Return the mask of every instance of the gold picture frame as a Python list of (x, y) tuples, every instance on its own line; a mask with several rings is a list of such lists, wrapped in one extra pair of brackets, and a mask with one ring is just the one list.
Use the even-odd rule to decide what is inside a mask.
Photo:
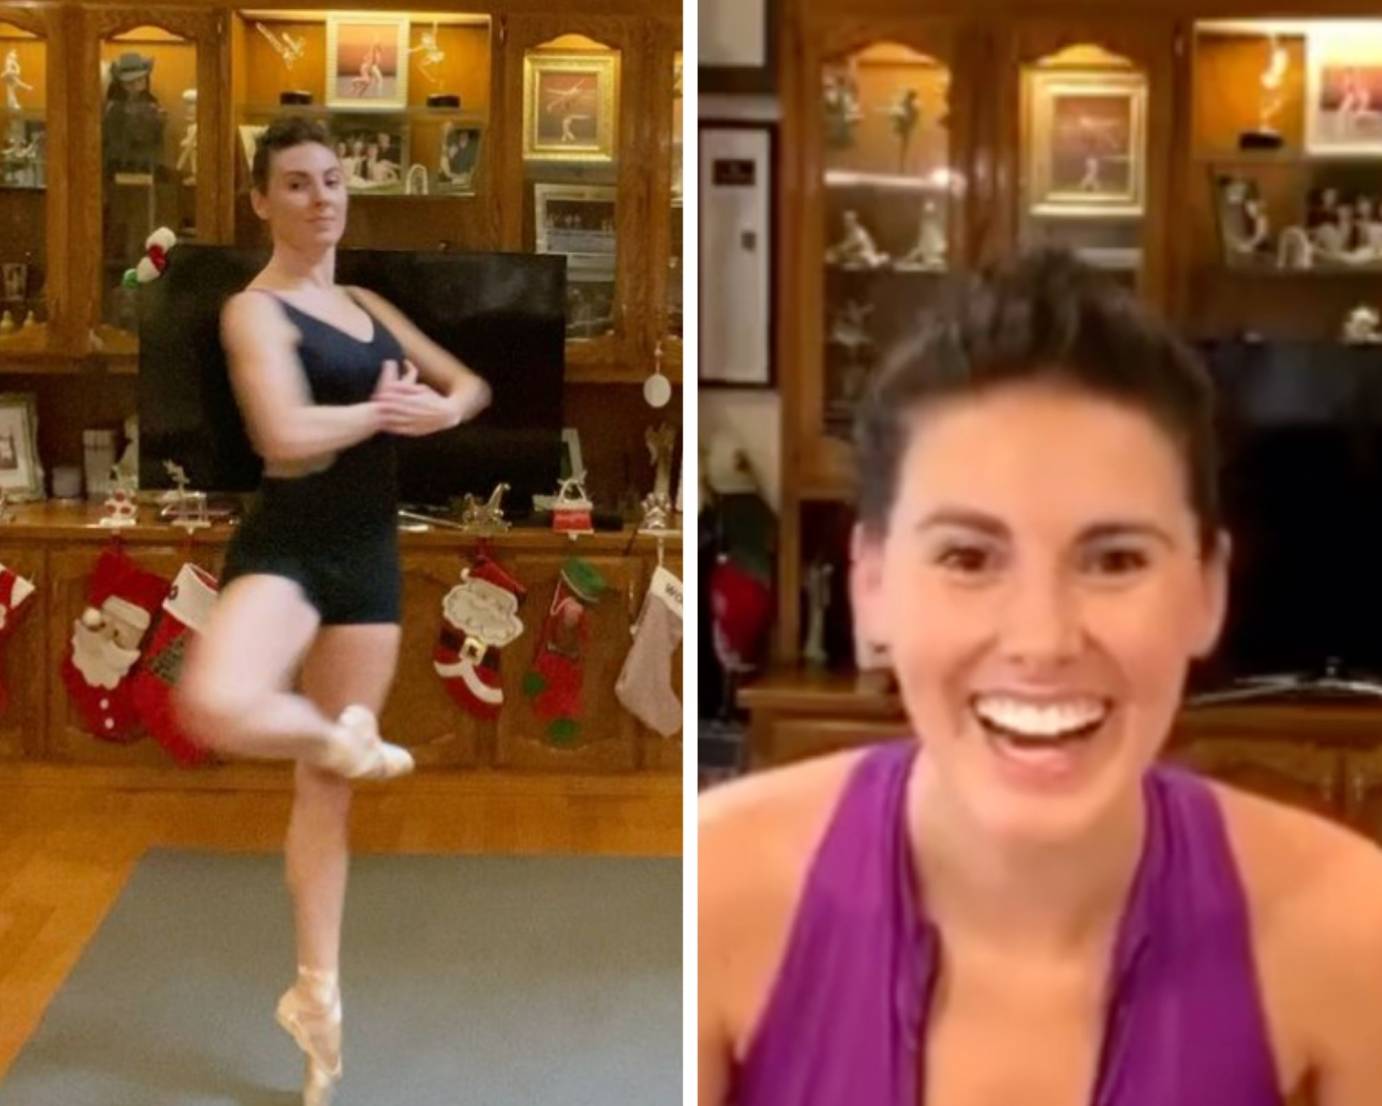
[(612, 162), (618, 149), (619, 55), (611, 51), (579, 52), (540, 50), (527, 52), (524, 59), (523, 160), (569, 162)]
[(1102, 219), (1139, 217), (1144, 213), (1146, 189), (1147, 86), (1145, 75), (1133, 72), (1058, 70), (1032, 72), (1029, 90), (1029, 128), (1025, 157), (1031, 216)]

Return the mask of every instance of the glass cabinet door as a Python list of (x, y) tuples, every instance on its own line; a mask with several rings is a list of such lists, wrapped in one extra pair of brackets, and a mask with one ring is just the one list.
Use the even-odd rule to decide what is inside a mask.
[(0, 138), (0, 355), (41, 352), (49, 348), (51, 338), (49, 244), (48, 235), (50, 159), (48, 90), (50, 57), (48, 43), (39, 25), (17, 12), (12, 18), (25, 20), (25, 25), (7, 21), (6, 9), (0, 9)]
[(218, 114), (218, 57), (215, 46), (225, 19), (216, 12), (103, 9), (87, 9), (96, 49), (91, 95), (96, 105), (88, 117), (90, 128), (85, 150), (96, 170), (87, 186), (99, 197), (100, 248), (91, 275), (96, 291), (97, 317), (92, 321), (89, 344), (93, 352), (117, 356), (137, 353), (139, 285), (153, 275), (150, 236), (165, 227), (180, 241), (217, 241), (221, 232), (216, 213), (219, 163), (214, 139)]
[(683, 334), (683, 187), (684, 180), (683, 135), (683, 59), (681, 50), (677, 50), (673, 57), (669, 167), (670, 178), (666, 202), (668, 206), (668, 237), (661, 331), (659, 338), (674, 364), (680, 364)]
[(818, 73), (819, 102), (816, 117), (821, 147), (824, 307), (824, 364), (821, 418), (826, 435), (847, 440), (855, 407), (880, 360), (952, 265), (955, 177), (952, 171), (950, 119), (951, 69), (942, 59), (900, 41), (877, 41), (826, 59)]
[(351, 205), (343, 247), (386, 249), (493, 249), (499, 244), (490, 207), (492, 27), (490, 16), (455, 13), (251, 11), (235, 13), (231, 31), (232, 112), (235, 130), (234, 241), (241, 246), (267, 245), (267, 236), (250, 204), (250, 170), (258, 137), (275, 117), (287, 112), (315, 117), (324, 124), (346, 171)]

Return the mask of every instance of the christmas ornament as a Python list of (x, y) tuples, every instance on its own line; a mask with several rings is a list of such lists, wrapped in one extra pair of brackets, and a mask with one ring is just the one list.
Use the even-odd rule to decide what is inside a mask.
[(105, 528), (124, 528), (136, 525), (137, 508), (134, 481), (117, 466), (112, 466), (110, 479), (111, 487), (104, 504), (107, 514), (100, 519), (97, 525)]
[(192, 766), (211, 760), (210, 752), (189, 738), (176, 718), (172, 707), (171, 690), (179, 681), (187, 648), (195, 634), (204, 633), (218, 594), (217, 581), (210, 573), (194, 564), (183, 565), (162, 603), (158, 621), (139, 665), (130, 679), (130, 698), (139, 722), (181, 765)]
[[(35, 590), (35, 584), (0, 563), (0, 648), (4, 647), (13, 635), (23, 615), (33, 605), (28, 602)], [(8, 689), (0, 681), (0, 714), (8, 708)]]
[(616, 695), (625, 708), (647, 726), (665, 737), (669, 737), (681, 728), (682, 709), (671, 683), (671, 662), (683, 634), (683, 592), (681, 580), (660, 565), (655, 571), (634, 630), (634, 642), (616, 683)]
[(128, 743), (139, 735), (139, 722), (131, 699), (129, 675), (140, 656), (141, 643), (169, 589), (168, 581), (140, 567), (117, 546), (101, 552), (89, 583), (88, 606), (74, 623), (69, 647), (60, 672), (87, 732), (105, 740)]
[(176, 234), (167, 226), (159, 228), (150, 234), (145, 242), (146, 254), (135, 267), (125, 271), (121, 282), (124, 287), (133, 288), (141, 284), (148, 283), (160, 276), (167, 266), (167, 254), (177, 243)]
[(464, 496), (461, 526), (463, 531), (479, 535), (488, 535), (505, 532), (512, 526), (504, 517), (502, 507), (503, 496), (511, 489), (507, 483), (501, 482), (495, 486), (488, 500), (482, 503), (469, 493)]
[(572, 556), (564, 563), (543, 625), (532, 665), (525, 677), (523, 687), (538, 716), (547, 722), (546, 737), (553, 745), (572, 746), (580, 735), (580, 716), (583, 710), (582, 696), (584, 650), (589, 634), (588, 610), (597, 603), (606, 587), (604, 579), (591, 564)]
[(504, 701), (499, 664), (499, 650), (522, 634), (524, 627), (516, 611), (526, 592), (522, 585), (492, 559), (482, 555), (462, 573), (461, 582), (442, 599), (444, 625), (433, 655), (433, 664), (449, 695), (463, 709), (484, 721), (497, 718)]
[(567, 533), (574, 542), (577, 535), (593, 533), (593, 504), (588, 498), (583, 482), (583, 475), (577, 475), (561, 480), (552, 511), (552, 529), (557, 532)]

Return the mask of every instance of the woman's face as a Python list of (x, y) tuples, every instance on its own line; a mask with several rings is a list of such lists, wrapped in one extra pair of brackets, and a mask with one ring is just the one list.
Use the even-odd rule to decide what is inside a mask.
[(305, 142), (270, 155), (267, 192), (252, 192), (252, 201), (258, 216), (268, 222), (274, 241), (309, 251), (334, 246), (344, 233), (348, 198), (343, 171), (336, 153), (329, 148), (315, 142)]
[(1129, 798), (1169, 732), (1190, 658), (1211, 650), (1224, 614), (1227, 548), (1202, 559), (1183, 464), (1171, 439), (1147, 415), (1067, 386), (1024, 382), (937, 404), (916, 418), (884, 538), (857, 533), (851, 585), (860, 634), (889, 648), (906, 709), (949, 794), (976, 827), (1011, 840), (1058, 843), (1096, 825)]

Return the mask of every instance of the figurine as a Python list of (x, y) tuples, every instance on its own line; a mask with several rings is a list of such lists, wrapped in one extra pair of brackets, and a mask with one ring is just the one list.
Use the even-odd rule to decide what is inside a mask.
[(33, 86), (23, 81), (21, 68), (16, 49), (12, 48), (6, 52), (3, 67), (0, 71), (0, 83), (5, 84), (6, 110), (18, 112), (22, 108), (17, 95), (17, 90), (33, 91)]
[(1256, 130), (1242, 133), (1239, 137), (1240, 149), (1276, 149), (1282, 146), (1284, 140), (1272, 123), (1285, 103), (1283, 84), (1290, 63), (1289, 52), (1275, 33), (1269, 36), (1267, 65), (1259, 79), (1262, 90), (1259, 108), (1259, 122)]
[(408, 54), (423, 52), (423, 57), (418, 67), (431, 83), (439, 86), (442, 82), (432, 71), (433, 67), (441, 64), (446, 56), (438, 44), (438, 23), (434, 20), (430, 31), (420, 31), (420, 44), (410, 48)]
[(266, 39), (283, 62), (286, 68), (291, 71), (295, 62), (301, 58), (305, 50), (305, 37), (295, 37), (285, 31), (277, 35), (264, 24), (256, 21), (254, 26)]
[(899, 266), (918, 267), (925, 270), (942, 270), (946, 268), (948, 245), (945, 229), (938, 205), (933, 198), (928, 197), (923, 204), (917, 243), (901, 260)]
[(913, 134), (920, 119), (920, 110), (918, 104), (918, 90), (909, 88), (902, 90), (896, 102), (888, 110), (894, 132), (898, 137), (900, 145), (898, 170), (900, 174), (905, 171), (907, 151)]
[(643, 500), (644, 518), (640, 528), (650, 530), (667, 529), (671, 514), (670, 475), (672, 456), (677, 436), (676, 428), (665, 421), (655, 428), (649, 427), (645, 432), (645, 440), (655, 471), (654, 487), (651, 493)]
[(176, 172), (185, 173), (183, 184), (192, 185), (196, 184), (197, 152), (197, 90), (193, 88), (184, 91), (182, 97), (184, 104), (186, 129), (179, 147), (179, 156), (176, 165)]
[(7, 335), (11, 334), (15, 331), (16, 327), (13, 316), (9, 310), (5, 310), (0, 315), (0, 335)]
[(584, 473), (561, 479), (552, 512), (552, 529), (557, 532), (568, 533), (573, 541), (578, 534), (593, 533), (593, 504), (589, 499), (584, 486)]
[(850, 72), (839, 70), (826, 70), (823, 79), (823, 104), (825, 120), (827, 146), (839, 149), (852, 147), (854, 140), (854, 128), (864, 115), (859, 107), (857, 87)]
[(111, 82), (108, 89), (102, 128), (102, 159), (107, 172), (151, 173), (161, 153), (166, 115), (149, 88), (154, 59), (132, 52), (126, 52), (110, 65)]
[(504, 517), (502, 509), (503, 496), (510, 490), (509, 484), (500, 482), (493, 490), (488, 500), (482, 503), (469, 493), (464, 496), (461, 525), (466, 532), (482, 534), (500, 533), (509, 530), (512, 525)]
[(832, 565), (821, 562), (813, 562), (807, 571), (804, 586), (808, 606), (807, 628), (802, 655), (808, 665), (818, 668), (826, 667), (829, 658), (824, 646), (825, 624), (825, 615), (830, 603), (830, 583), (834, 570)]
[(138, 486), (139, 464), (139, 423), (137, 414), (132, 414), (124, 419), (123, 428), (126, 445), (116, 465), (118, 471)]
[(1283, 229), (1279, 238), (1277, 253), (1277, 267), (1283, 269), (1304, 270), (1313, 268), (1315, 251), (1309, 234), (1300, 226), (1292, 226)]
[(848, 210), (843, 213), (844, 235), (836, 245), (827, 248), (825, 258), (827, 264), (836, 264), (848, 268), (862, 268), (875, 269), (886, 265), (889, 260), (888, 255), (879, 251), (872, 237), (860, 220), (856, 212)]
[(1382, 319), (1377, 310), (1367, 305), (1360, 305), (1349, 311), (1342, 328), (1341, 340), (1347, 344), (1382, 344), (1382, 329), (1378, 329)]
[(104, 504), (108, 513), (100, 519), (98, 525), (104, 528), (123, 528), (135, 525), (136, 521), (137, 507), (133, 483), (119, 471), (117, 467), (112, 466), (110, 477), (110, 489)]

